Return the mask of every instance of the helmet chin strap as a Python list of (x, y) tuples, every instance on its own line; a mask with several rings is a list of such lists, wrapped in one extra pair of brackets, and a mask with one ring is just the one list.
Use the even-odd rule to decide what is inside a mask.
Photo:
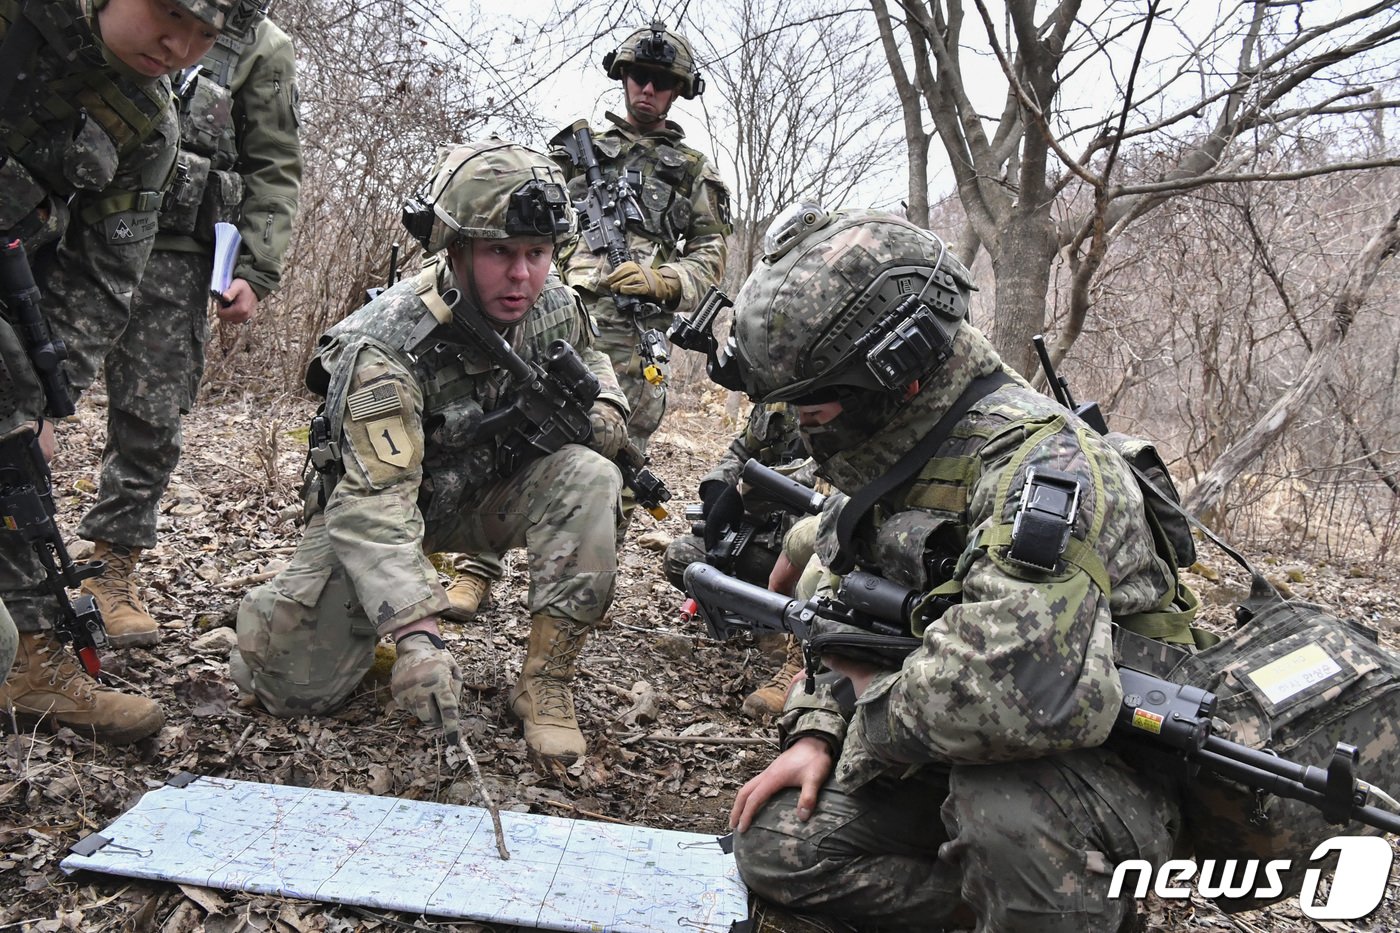
[[(502, 330), (509, 326), (495, 319), (485, 311), (474, 277), (474, 238), (463, 237), (458, 240), (463, 245), (464, 255), (462, 263), (451, 262), (453, 274), (462, 290), (467, 313), (476, 312), (495, 329)], [(458, 265), (462, 265), (462, 273), (458, 274)]]
[(669, 108), (657, 114), (654, 120), (649, 120), (635, 109), (631, 96), (626, 91), (626, 77), (623, 81), (624, 89), (625, 107), (635, 123), (648, 127), (664, 126), (669, 113)]

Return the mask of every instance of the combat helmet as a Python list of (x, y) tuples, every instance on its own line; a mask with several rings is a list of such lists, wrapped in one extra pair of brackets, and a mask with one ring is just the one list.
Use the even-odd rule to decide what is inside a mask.
[(239, 4), (241, 0), (173, 0), (177, 5), (186, 10), (200, 20), (214, 29), (222, 31), (230, 19), (235, 16), (235, 9)]
[(444, 249), (454, 241), (466, 239), (504, 239), (515, 236), (545, 236), (558, 243), (573, 231), (576, 219), (560, 169), (547, 155), (493, 136), (488, 140), (441, 148), (426, 190), (405, 203), (402, 217), (404, 225), (430, 255)]
[(678, 33), (668, 29), (662, 20), (654, 19), (649, 27), (637, 30), (626, 38), (616, 50), (605, 55), (601, 63), (609, 78), (620, 81), (624, 79), (627, 66), (634, 63), (672, 74), (678, 79), (680, 96), (688, 100), (696, 98), (703, 93), (705, 83), (697, 67), (693, 50), (689, 42)]
[(857, 395), (902, 401), (912, 384), (929, 378), (950, 356), (954, 335), (966, 315), (973, 285), (969, 271), (949, 253), (942, 239), (901, 218), (872, 210), (829, 214), (817, 206), (804, 204), (778, 215), (765, 238), (765, 255), (735, 300), (733, 333), (724, 367), (733, 381), (756, 401), (812, 403)]
[(222, 35), (236, 40), (247, 41), (250, 37), (252, 29), (266, 16), (274, 0), (235, 0), (232, 10), (228, 13)]

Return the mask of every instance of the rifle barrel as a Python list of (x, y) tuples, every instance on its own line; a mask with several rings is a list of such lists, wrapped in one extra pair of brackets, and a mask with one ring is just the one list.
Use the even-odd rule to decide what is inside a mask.
[(810, 488), (774, 470), (751, 458), (744, 465), (740, 474), (740, 479), (766, 494), (785, 508), (801, 514), (815, 515), (821, 512), (826, 497)]

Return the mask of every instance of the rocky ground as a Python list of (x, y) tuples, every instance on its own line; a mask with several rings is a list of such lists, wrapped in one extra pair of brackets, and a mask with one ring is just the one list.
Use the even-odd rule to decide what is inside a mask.
[[(356, 908), (90, 875), (66, 876), (57, 868), (69, 845), (115, 818), (144, 792), (178, 771), (454, 803), (475, 803), (464, 766), (447, 762), (439, 738), (390, 703), (384, 667), (339, 714), (319, 720), (283, 721), (239, 704), (225, 664), (237, 599), (287, 561), (299, 533), (296, 489), (310, 407), (297, 399), (274, 404), (226, 401), (204, 407), (185, 423), (186, 454), (163, 508), (161, 546), (144, 560), (145, 596), (164, 630), (158, 648), (107, 654), (107, 676), (122, 688), (158, 698), (168, 721), (161, 734), (135, 748), (107, 749), (66, 731), (17, 733), (5, 723), (0, 753), (0, 930), (159, 931), (163, 933), (269, 931), (490, 930), (481, 925), (371, 912)], [(523, 605), (524, 562), (511, 555), (492, 610), (446, 635), (466, 674), (464, 721), (492, 794), (506, 808), (720, 834), (733, 794), (775, 754), (770, 728), (740, 716), (743, 695), (768, 677), (774, 665), (750, 646), (714, 644), (676, 619), (680, 598), (664, 580), (655, 548), (684, 530), (679, 508), (663, 523), (642, 515), (621, 557), (622, 575), (610, 627), (588, 641), (575, 693), (590, 755), (563, 774), (542, 776), (526, 760), (524, 743), (505, 710), (505, 697), (523, 659), (529, 619)], [(1270, 559), (1268, 565), (1298, 592), (1383, 628), (1392, 646), (1400, 616), (1400, 591), (1385, 568), (1320, 566)], [(683, 499), (728, 440), (718, 399), (708, 399), (674, 416), (654, 446), (656, 467)], [(1269, 910), (1228, 916), (1204, 902), (1147, 902), (1142, 911), (1150, 930), (1285, 932), (1318, 930), (1291, 899)], [(101, 395), (92, 395), (75, 423), (63, 426), (55, 479), (64, 518), (73, 523), (93, 495), (104, 417)], [(1221, 579), (1190, 578), (1222, 619), (1243, 578), (1217, 559)], [(1364, 922), (1325, 924), (1328, 930), (1400, 930), (1400, 900), (1393, 891), (1379, 912)]]

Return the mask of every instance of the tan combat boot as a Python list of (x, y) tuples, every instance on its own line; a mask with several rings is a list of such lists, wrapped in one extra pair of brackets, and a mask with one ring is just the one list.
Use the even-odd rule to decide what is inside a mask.
[(571, 762), (585, 754), (586, 744), (578, 726), (570, 686), (575, 670), (575, 663), (591, 627), (587, 624), (537, 615), (533, 617), (526, 658), (520, 678), (509, 695), (511, 712), (523, 723), (527, 747), (540, 758)]
[(18, 652), (9, 678), (0, 689), (0, 710), (12, 710), (20, 722), (30, 724), (42, 721), (71, 728), (104, 744), (121, 745), (136, 742), (158, 731), (166, 721), (161, 708), (153, 700), (101, 688), (78, 664), (70, 649), (62, 645), (48, 632), (26, 632), (20, 634)]
[(102, 574), (84, 581), (81, 590), (93, 597), (102, 616), (110, 646), (114, 648), (155, 646), (159, 638), (159, 625), (150, 615), (138, 595), (134, 572), (141, 550), (98, 541), (91, 559), (104, 561), (105, 566)]
[(478, 610), (489, 604), (490, 580), (468, 572), (461, 572), (446, 586), (446, 593), (451, 606), (440, 614), (445, 618), (457, 622), (467, 622), (474, 618)]
[(800, 643), (793, 636), (787, 636), (786, 657), (782, 666), (769, 681), (745, 698), (741, 710), (747, 716), (757, 719), (775, 717), (782, 712), (794, 678), (804, 671), (804, 661)]

